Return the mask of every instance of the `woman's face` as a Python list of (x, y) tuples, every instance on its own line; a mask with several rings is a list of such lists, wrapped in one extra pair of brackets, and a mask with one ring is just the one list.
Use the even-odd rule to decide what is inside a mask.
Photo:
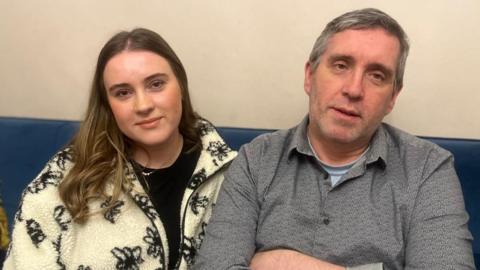
[(176, 77), (166, 59), (150, 51), (124, 51), (112, 58), (108, 61), (103, 74), (105, 88), (107, 92), (107, 98), (117, 124), (122, 133), (133, 141), (137, 145), (146, 149), (166, 146), (180, 137), (179, 127), (182, 111), (181, 90)]

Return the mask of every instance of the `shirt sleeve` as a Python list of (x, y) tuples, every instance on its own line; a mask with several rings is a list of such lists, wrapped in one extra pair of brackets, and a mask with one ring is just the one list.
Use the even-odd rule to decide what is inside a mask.
[[(465, 209), (461, 187), (453, 165), (453, 157), (449, 155), (441, 160), (431, 155), (427, 159), (438, 160), (425, 166), (423, 179), (416, 194), (406, 242), (405, 261), (405, 270), (435, 269), (440, 270), (445, 269), (475, 269), (472, 250), (472, 236), (468, 229), (468, 215)], [(438, 151), (433, 151), (432, 155), (439, 155)]]
[[(206, 230), (206, 237), (195, 260), (196, 262), (192, 270), (209, 270), (213, 269), (224, 270), (248, 270), (251, 260), (255, 253), (256, 249), (256, 238), (257, 224), (261, 206), (261, 202), (258, 198), (258, 184), (255, 173), (257, 161), (250, 160), (262, 155), (255, 153), (247, 154), (248, 148), (243, 147), (225, 175), (225, 179), (220, 191), (215, 209)], [(353, 270), (383, 270), (382, 263), (376, 263), (347, 268)]]
[(249, 164), (246, 155), (246, 150), (242, 147), (237, 157), (231, 165), (225, 176), (213, 214), (206, 231), (206, 237), (196, 258), (196, 262), (193, 268), (195, 270), (208, 270), (215, 269), (220, 270), (224, 269), (232, 270), (249, 269), (249, 265), (255, 251), (255, 242), (257, 223), (260, 208), (257, 199), (256, 181), (250, 172)]

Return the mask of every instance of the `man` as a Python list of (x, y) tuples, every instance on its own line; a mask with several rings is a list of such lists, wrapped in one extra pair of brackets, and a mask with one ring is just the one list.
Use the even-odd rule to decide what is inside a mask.
[(344, 14), (330, 22), (317, 40), (305, 68), (304, 88), (309, 98), (309, 115), (295, 128), (262, 136), (242, 148), (227, 174), (194, 269), (216, 270), (225, 269), (434, 269), (474, 269), (471, 245), (472, 237), (467, 227), (468, 219), (459, 182), (454, 170), (452, 154), (436, 146), (381, 122), (392, 109), (403, 85), (403, 75), (409, 47), (407, 37), (399, 24), (387, 14), (375, 9), (363, 9)]

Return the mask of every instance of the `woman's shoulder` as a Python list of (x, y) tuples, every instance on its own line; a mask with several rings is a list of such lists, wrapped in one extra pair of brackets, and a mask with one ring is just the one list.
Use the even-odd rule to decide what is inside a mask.
[[(219, 142), (226, 145), (226, 144), (223, 138), (215, 126), (211, 122), (206, 119), (200, 117), (197, 121), (197, 128), (200, 135), (201, 140), (202, 144), (208, 144), (212, 142)], [(232, 150), (230, 149), (230, 151), (234, 151)]]
[(64, 204), (60, 198), (58, 190), (58, 185), (71, 166), (72, 162), (72, 156), (69, 148), (65, 148), (56, 153), (47, 163), (37, 176), (31, 183), (27, 185), (22, 194), (17, 212), (14, 219), (13, 242), (23, 241), (21, 237), (15, 241), (20, 235), (26, 232), (34, 245), (37, 246), (45, 239), (45, 235), (53, 230), (62, 229), (71, 219), (71, 218)]
[(50, 187), (57, 187), (60, 182), (65, 176), (73, 165), (73, 159), (72, 150), (69, 148), (64, 148), (58, 152), (48, 161), (44, 167), (37, 176), (26, 188), (25, 192), (35, 194), (39, 193), (46, 189)]
[(202, 118), (198, 120), (198, 126), (202, 142), (203, 150), (209, 153), (215, 161), (219, 161), (223, 164), (228, 163), (237, 155), (237, 152), (228, 145), (212, 123), (205, 119)]
[(46, 164), (36, 177), (27, 185), (22, 194), (19, 211), (17, 215), (31, 210), (36, 211), (40, 209), (54, 207), (62, 203), (58, 193), (58, 186), (73, 164), (73, 158), (71, 148), (64, 148), (56, 153)]
[(200, 134), (200, 136), (204, 136), (212, 132), (216, 132), (215, 126), (209, 121), (206, 119), (201, 117), (197, 119), (196, 126)]

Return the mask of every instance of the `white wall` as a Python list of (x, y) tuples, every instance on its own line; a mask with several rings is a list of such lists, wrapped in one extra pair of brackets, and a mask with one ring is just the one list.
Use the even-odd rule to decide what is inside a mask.
[(406, 70), (405, 85), (393, 113), (386, 120), (414, 134), (434, 136), (480, 138), (480, 87), (478, 81), (480, 74), (480, 0), (438, 0), (408, 1), (338, 0), (334, 1), (316, 0), (287, 1), (229, 0), (177, 1), (155, 0), (55, 0), (24, 0), (14, 1), (0, 0), (0, 115), (79, 120), (83, 115), (97, 54), (107, 39), (119, 30), (142, 26), (159, 32), (176, 51), (186, 67), (189, 76), (191, 93), (196, 110), (217, 125), (272, 128), (287, 128), (297, 123), (306, 112), (307, 100), (303, 90), (303, 67), (314, 41), (329, 20), (349, 10), (366, 7), (377, 7), (387, 12), (399, 21), (409, 35), (412, 47)]

